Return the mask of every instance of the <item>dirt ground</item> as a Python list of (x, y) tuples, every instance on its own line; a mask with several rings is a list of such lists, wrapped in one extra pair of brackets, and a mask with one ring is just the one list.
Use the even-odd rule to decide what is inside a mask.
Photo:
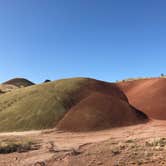
[(39, 149), (21, 153), (17, 152), (6, 154), (0, 154), (0, 166), (79, 166), (95, 166), (99, 165), (108, 166), (116, 166), (135, 165), (158, 166), (162, 165), (166, 165), (166, 121), (151, 120), (151, 121), (145, 124), (141, 124), (133, 126), (123, 127), (100, 131), (92, 132), (76, 133), (59, 131), (55, 129), (39, 131), (22, 132), (4, 133), (0, 133), (0, 141), (8, 138), (13, 139), (18, 139), (22, 138), (34, 140), (38, 145)]

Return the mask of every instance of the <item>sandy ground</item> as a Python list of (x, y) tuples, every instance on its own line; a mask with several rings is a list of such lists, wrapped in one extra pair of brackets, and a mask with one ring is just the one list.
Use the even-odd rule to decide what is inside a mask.
[[(106, 166), (125, 165), (166, 165), (166, 139), (166, 121), (156, 121), (153, 120), (147, 123), (133, 126), (131, 126), (111, 129), (109, 130), (98, 131), (94, 132), (76, 133), (57, 131), (56, 129), (39, 131), (20, 132), (4, 133), (0, 133), (0, 140), (10, 138), (28, 138), (36, 141), (40, 146), (38, 150), (34, 150), (22, 153), (17, 152), (6, 154), (0, 154), (0, 166), (33, 166), (37, 165), (46, 166), (46, 165), (51, 166), (53, 165), (58, 166), (91, 166), (102, 165)], [(155, 142), (157, 139), (157, 143)]]

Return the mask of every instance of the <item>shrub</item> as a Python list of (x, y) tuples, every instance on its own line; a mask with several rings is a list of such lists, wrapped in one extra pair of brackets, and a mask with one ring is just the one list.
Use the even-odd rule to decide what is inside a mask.
[(6, 140), (2, 140), (0, 143), (0, 154), (5, 154), (15, 152), (20, 152), (18, 153), (25, 152), (30, 150), (34, 150), (39, 148), (36, 146), (35, 147), (36, 143), (33, 142), (33, 141), (25, 139), (21, 140), (9, 139), (4, 139)]

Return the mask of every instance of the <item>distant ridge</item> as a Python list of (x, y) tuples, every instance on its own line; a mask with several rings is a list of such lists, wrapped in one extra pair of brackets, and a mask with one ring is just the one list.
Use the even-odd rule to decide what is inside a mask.
[(29, 86), (34, 85), (34, 83), (24, 78), (14, 78), (12, 79), (7, 81), (1, 84), (6, 84), (13, 85), (17, 87), (25, 87)]

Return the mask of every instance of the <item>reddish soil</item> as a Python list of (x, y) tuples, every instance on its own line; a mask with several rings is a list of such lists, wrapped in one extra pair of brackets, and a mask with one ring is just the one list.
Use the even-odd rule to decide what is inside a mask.
[(127, 96), (130, 103), (132, 105), (138, 109), (142, 111), (146, 114), (151, 118), (162, 120), (166, 120), (166, 96), (166, 79), (164, 78), (155, 78), (151, 79), (146, 79), (129, 81), (118, 83), (118, 85), (126, 95)]
[(86, 96), (89, 95), (91, 93), (96, 92), (104, 94), (107, 94), (118, 98), (123, 100), (128, 101), (127, 97), (126, 96), (120, 88), (114, 83), (110, 83), (98, 80), (92, 79), (88, 79), (88, 81), (86, 83), (86, 88), (85, 86), (81, 93), (86, 94), (88, 94), (84, 96), (88, 97)]
[(65, 114), (64, 118), (60, 121), (56, 127), (61, 130), (68, 131), (85, 131), (98, 130), (105, 129), (113, 127), (124, 126), (138, 123), (145, 122), (147, 119), (146, 115), (130, 106), (127, 101), (121, 99), (114, 95), (113, 96), (111, 95), (99, 93), (93, 93), (79, 103), (73, 107)]
[(104, 166), (136, 166), (140, 165), (147, 166), (157, 166), (166, 165), (166, 125), (165, 121), (155, 121), (157, 120), (148, 122), (148, 123), (124, 127), (115, 128), (107, 130), (88, 132), (61, 132), (54, 130), (48, 130), (41, 132), (37, 131), (29, 132), (7, 133), (0, 133), (0, 141), (6, 139), (21, 139), (19, 138), (34, 140), (38, 142), (40, 146), (39, 149), (21, 153), (16, 152), (7, 154), (0, 154), (0, 165), (3, 166), (70, 166), (95, 166), (99, 165)]
[(126, 96), (118, 86), (114, 83), (109, 83), (102, 81), (89, 78), (87, 78), (86, 83), (81, 86), (81, 88), (74, 94), (72, 94), (73, 101), (72, 103), (68, 103), (68, 108), (72, 108), (71, 107), (87, 97), (93, 93), (94, 93), (98, 92), (96, 93), (107, 94), (113, 96), (117, 98), (120, 98), (122, 100), (128, 101), (127, 97)]

